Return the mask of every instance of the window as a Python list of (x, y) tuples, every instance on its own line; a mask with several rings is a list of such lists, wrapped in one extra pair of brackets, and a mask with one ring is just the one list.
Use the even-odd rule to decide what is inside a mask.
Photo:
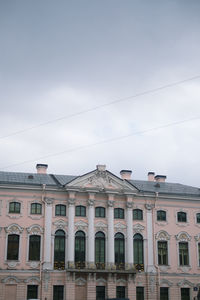
[(169, 298), (168, 287), (160, 287), (160, 300), (169, 300)]
[(105, 287), (103, 286), (96, 286), (96, 300), (105, 300)]
[(58, 216), (66, 216), (66, 206), (64, 205), (58, 204), (60, 205), (56, 205), (55, 210), (55, 215)]
[(38, 203), (32, 203), (31, 206), (31, 214), (41, 214), (42, 212), (42, 205)]
[(114, 218), (117, 219), (124, 219), (124, 209), (120, 208), (115, 208), (114, 211)]
[(95, 236), (95, 262), (98, 269), (104, 269), (105, 267), (105, 236), (103, 232), (97, 232)]
[(121, 233), (117, 233), (115, 236), (115, 260), (116, 268), (119, 269), (124, 269), (125, 257), (125, 250), (124, 235)]
[(166, 221), (166, 212), (162, 210), (158, 210), (160, 211), (157, 211), (157, 221)]
[(76, 210), (75, 215), (77, 216), (81, 216), (85, 217), (86, 215), (86, 207), (84, 206), (76, 206)]
[(142, 264), (144, 264), (143, 251), (143, 239), (142, 235), (138, 234), (135, 234), (133, 240), (134, 257), (134, 264), (135, 264), (137, 269), (142, 270), (144, 269), (144, 265)]
[(200, 213), (197, 213), (196, 216), (196, 223), (198, 223), (199, 225), (200, 221)]
[(133, 212), (133, 220), (143, 220), (143, 211), (139, 209), (134, 209)]
[(119, 298), (125, 298), (125, 287), (123, 286), (117, 286), (116, 289), (116, 297)]
[(158, 264), (161, 265), (168, 265), (168, 248), (167, 241), (158, 241)]
[(199, 267), (200, 265), (200, 243), (198, 243), (198, 255)]
[(10, 234), (9, 236), (8, 234), (8, 238), (7, 253), (7, 260), (18, 260), (19, 258), (19, 235), (14, 234)]
[(76, 267), (79, 268), (84, 268), (85, 266), (85, 233), (82, 231), (77, 231), (75, 235), (75, 259)]
[(65, 232), (62, 230), (57, 230), (55, 234), (54, 247), (54, 268), (60, 270), (58, 269), (63, 270), (65, 267)]
[(32, 261), (39, 261), (40, 259), (40, 238), (41, 240), (40, 236), (36, 235), (31, 235), (29, 238), (29, 260)]
[(9, 205), (9, 213), (20, 213), (20, 209), (21, 205), (19, 202), (10, 202)]
[(53, 288), (53, 300), (63, 300), (64, 298), (64, 286), (60, 285), (54, 285)]
[(188, 247), (188, 243), (186, 242), (179, 242), (179, 263), (181, 266), (188, 265), (189, 265), (189, 258)]
[(187, 222), (187, 216), (185, 212), (178, 212), (177, 215), (178, 222)]
[(136, 300), (144, 300), (144, 287), (136, 287)]
[(103, 207), (96, 207), (95, 210), (95, 217), (105, 218), (105, 208)]
[(181, 300), (190, 300), (190, 289), (188, 288), (181, 288)]
[(27, 288), (27, 299), (37, 299), (38, 297), (38, 286), (36, 285), (28, 285)]

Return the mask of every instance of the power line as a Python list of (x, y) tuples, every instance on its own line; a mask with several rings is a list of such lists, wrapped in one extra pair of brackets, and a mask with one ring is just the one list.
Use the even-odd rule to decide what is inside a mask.
[(23, 129), (18, 131), (12, 132), (6, 135), (2, 136), (0, 136), (0, 139), (3, 139), (8, 138), (12, 136), (18, 135), (37, 128), (66, 119), (72, 118), (79, 115), (97, 110), (101, 108), (116, 104), (125, 101), (129, 100), (159, 91), (168, 88), (176, 86), (183, 83), (195, 80), (200, 78), (200, 74), (196, 76), (192, 77), (179, 81), (178, 81), (168, 84), (152, 89), (143, 92), (137, 93), (134, 95), (122, 98), (103, 104), (92, 107), (88, 109), (84, 110), (71, 114), (61, 117), (54, 119), (29, 127)]
[(200, 119), (200, 116), (196, 117), (195, 117), (188, 119), (177, 121), (159, 126), (143, 130), (128, 134), (129, 135), (125, 135), (113, 138), (108, 139), (94, 143), (77, 147), (75, 148), (68, 149), (57, 153), (48, 154), (48, 155), (25, 161), (9, 165), (5, 166), (6, 167), (1, 168), (1, 170), (6, 169), (11, 167), (20, 165), (36, 161), (47, 158), (61, 155), (67, 153), (82, 150), (88, 148), (115, 141), (120, 140), (136, 135), (144, 134), (150, 132), (170, 127), (188, 122), (189, 122)]

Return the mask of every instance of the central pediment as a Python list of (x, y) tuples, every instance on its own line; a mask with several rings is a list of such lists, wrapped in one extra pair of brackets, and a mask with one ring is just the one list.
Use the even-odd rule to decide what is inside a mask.
[(68, 188), (87, 190), (109, 191), (124, 192), (128, 192), (132, 193), (137, 192), (137, 189), (129, 183), (129, 182), (118, 177), (103, 168), (105, 166), (97, 166), (97, 169), (93, 171), (78, 177), (66, 185), (67, 189)]

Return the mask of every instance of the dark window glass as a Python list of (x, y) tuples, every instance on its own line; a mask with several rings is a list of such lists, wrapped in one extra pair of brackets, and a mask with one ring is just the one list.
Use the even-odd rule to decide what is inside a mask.
[(200, 243), (198, 243), (198, 255), (199, 265), (200, 267)]
[(133, 220), (143, 220), (143, 211), (139, 209), (134, 209), (133, 212)]
[(125, 257), (125, 248), (124, 235), (121, 233), (117, 233), (115, 236), (115, 260), (116, 268), (119, 269), (124, 269)]
[(97, 232), (95, 236), (95, 261), (97, 268), (102, 269), (106, 268), (105, 267), (105, 237), (104, 233), (100, 232)]
[(169, 300), (168, 291), (168, 287), (161, 287), (160, 290), (160, 300)]
[(60, 285), (54, 285), (53, 288), (53, 300), (64, 300), (64, 286)]
[(185, 212), (178, 212), (178, 222), (187, 222), (187, 216)]
[(75, 259), (76, 267), (80, 268), (84, 268), (85, 266), (85, 233), (82, 231), (77, 231), (75, 237)]
[(105, 287), (103, 286), (96, 286), (96, 300), (105, 300)]
[(63, 270), (65, 267), (65, 232), (62, 230), (57, 230), (55, 234), (54, 247), (54, 268), (60, 270), (58, 269)]
[(180, 242), (179, 245), (179, 261), (180, 265), (189, 265), (189, 259), (188, 244), (187, 242)]
[(142, 235), (138, 234), (135, 234), (133, 240), (134, 257), (134, 264), (136, 265), (140, 265), (136, 268), (139, 268), (139, 266), (142, 270), (143, 268), (144, 260), (143, 255), (144, 257), (143, 252), (143, 239)]
[(105, 216), (105, 208), (103, 207), (96, 207), (95, 210), (95, 217), (97, 217), (104, 218)]
[(61, 204), (57, 205), (56, 206), (55, 215), (58, 216), (66, 216), (66, 206), (64, 205), (59, 205)]
[(17, 202), (10, 202), (9, 205), (9, 213), (20, 213), (20, 210), (21, 204)]
[(42, 205), (38, 203), (32, 203), (31, 206), (31, 214), (41, 214), (42, 212)]
[(196, 222), (199, 223), (200, 223), (200, 213), (197, 213), (196, 216)]
[(136, 287), (136, 300), (144, 300), (144, 287)]
[(12, 235), (8, 235), (8, 239), (7, 252), (7, 260), (18, 260), (19, 252), (19, 235), (11, 234)]
[(81, 216), (85, 217), (86, 215), (86, 207), (84, 206), (76, 206), (76, 210), (75, 215), (77, 216)]
[(117, 286), (116, 289), (116, 297), (119, 298), (125, 298), (125, 287), (123, 286)]
[(168, 248), (167, 241), (158, 241), (158, 264), (161, 265), (168, 265)]
[(31, 237), (30, 235), (29, 242), (29, 260), (34, 261), (39, 261), (40, 259), (40, 238), (41, 240), (40, 236), (36, 235), (32, 235)]
[(190, 289), (188, 288), (181, 288), (181, 300), (190, 300)]
[(36, 285), (28, 285), (27, 288), (27, 299), (37, 299), (38, 297), (38, 286)]
[(157, 211), (157, 221), (166, 221), (166, 212), (161, 210)]
[(115, 208), (114, 211), (114, 218), (117, 219), (124, 219), (124, 209), (120, 208)]

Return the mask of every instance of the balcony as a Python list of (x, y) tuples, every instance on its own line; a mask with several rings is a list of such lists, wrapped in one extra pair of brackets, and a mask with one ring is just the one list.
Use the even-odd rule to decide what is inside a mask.
[(116, 270), (124, 270), (125, 268), (125, 264), (123, 261), (122, 263), (118, 263), (114, 264), (116, 265)]
[(134, 264), (135, 269), (138, 271), (144, 271), (144, 264)]
[(54, 261), (54, 269), (57, 270), (64, 270), (65, 268), (65, 262), (63, 261)]
[(85, 261), (78, 261), (76, 262), (75, 263), (75, 268), (78, 269), (85, 269), (86, 264)]
[(105, 268), (105, 263), (96, 263), (96, 269), (100, 270), (104, 270)]

